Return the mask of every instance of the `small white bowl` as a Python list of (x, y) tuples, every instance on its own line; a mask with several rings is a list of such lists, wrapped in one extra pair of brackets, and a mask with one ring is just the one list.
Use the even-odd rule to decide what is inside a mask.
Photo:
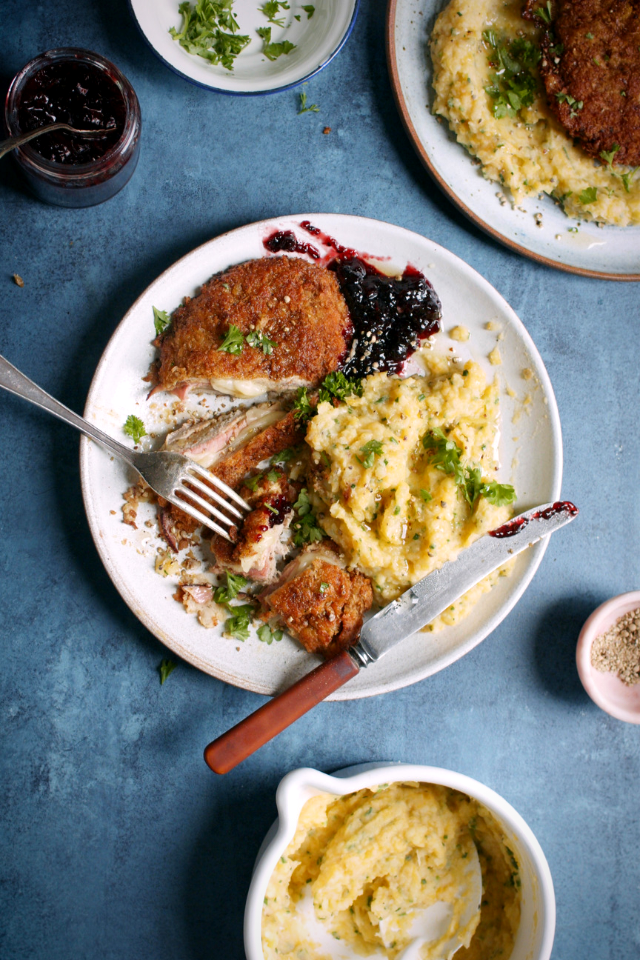
[[(236, 0), (233, 9), (241, 34), (250, 36), (251, 42), (238, 56), (231, 71), (219, 65), (214, 66), (201, 57), (187, 52), (169, 33), (170, 28), (181, 29), (182, 18), (178, 9), (180, 0), (128, 0), (138, 28), (158, 58), (175, 73), (196, 85), (226, 94), (243, 95), (275, 93), (295, 86), (307, 80), (328, 65), (346, 42), (354, 26), (360, 0), (313, 0), (315, 9), (310, 19), (299, 2), (290, 2), (289, 9), (279, 11), (278, 18), (284, 21), (282, 28), (267, 21), (257, 0)], [(295, 46), (294, 50), (271, 61), (262, 54), (263, 43), (256, 31), (262, 27), (271, 27), (271, 42), (291, 41)]]
[(584, 688), (596, 705), (615, 718), (629, 723), (640, 724), (640, 683), (630, 686), (622, 682), (615, 673), (597, 671), (591, 664), (591, 649), (595, 638), (609, 629), (619, 617), (640, 606), (640, 591), (631, 591), (608, 600), (596, 609), (586, 621), (579, 636), (576, 653), (577, 669)]
[(294, 834), (301, 810), (308, 799), (323, 792), (340, 796), (383, 783), (413, 781), (443, 785), (467, 794), (488, 808), (500, 823), (520, 865), (521, 877), (521, 920), (510, 960), (549, 960), (554, 939), (556, 910), (553, 884), (547, 861), (533, 833), (519, 814), (499, 795), (479, 782), (461, 774), (439, 768), (417, 765), (371, 763), (348, 768), (330, 776), (311, 768), (297, 769), (286, 775), (279, 784), (276, 795), (278, 818), (265, 838), (258, 854), (246, 904), (244, 924), (244, 941), (247, 960), (264, 960), (261, 939), (262, 910), (267, 886), (276, 865)]

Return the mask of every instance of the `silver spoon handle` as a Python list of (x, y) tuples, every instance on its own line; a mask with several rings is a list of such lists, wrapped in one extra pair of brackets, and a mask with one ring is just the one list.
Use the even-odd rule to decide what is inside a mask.
[(105, 134), (109, 132), (103, 129), (99, 129), (88, 131), (78, 130), (66, 123), (62, 122), (58, 122), (49, 124), (10, 138), (0, 141), (0, 158), (10, 151), (20, 146), (41, 135), (59, 130), (65, 130), (69, 132), (91, 137)]
[(109, 449), (136, 469), (134, 452), (116, 441), (98, 428), (55, 399), (27, 377), (0, 355), (0, 387), (40, 407)]

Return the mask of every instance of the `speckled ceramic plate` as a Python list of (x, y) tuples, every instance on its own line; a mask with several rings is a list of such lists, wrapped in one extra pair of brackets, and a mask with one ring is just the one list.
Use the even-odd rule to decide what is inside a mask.
[[(149, 433), (161, 434), (167, 430), (167, 410), (176, 399), (161, 393), (147, 401), (148, 384), (142, 381), (154, 356), (152, 306), (172, 312), (186, 294), (192, 296), (211, 275), (241, 261), (265, 255), (263, 240), (275, 229), (293, 229), (304, 237), (298, 225), (306, 218), (344, 245), (387, 259), (388, 268), (400, 272), (409, 263), (425, 273), (442, 299), (444, 331), (435, 338), (435, 348), (478, 360), (490, 377), (497, 371), (486, 360), (498, 339), (503, 362), (499, 368), (502, 406), (501, 479), (517, 486), (519, 510), (559, 498), (562, 468), (561, 430), (553, 392), (541, 358), (522, 323), (501, 296), (471, 267), (435, 243), (403, 228), (370, 219), (330, 214), (305, 214), (252, 224), (223, 235), (199, 247), (170, 267), (138, 298), (115, 331), (95, 372), (84, 415), (116, 438), (124, 439), (121, 429), (129, 413), (142, 418)], [(288, 637), (267, 647), (253, 635), (245, 644), (223, 637), (221, 628), (205, 629), (174, 600), (175, 582), (154, 573), (154, 558), (160, 542), (145, 524), (146, 513), (140, 509), (137, 531), (122, 523), (122, 494), (134, 479), (125, 466), (86, 438), (81, 439), (81, 471), (84, 502), (93, 538), (107, 571), (127, 604), (140, 620), (174, 652), (206, 672), (238, 686), (267, 695), (284, 689), (318, 663)], [(434, 634), (416, 634), (334, 694), (335, 699), (359, 698), (395, 689), (428, 677), (468, 652), (497, 626), (525, 591), (546, 549), (545, 540), (519, 556), (511, 576), (501, 579), (461, 623)], [(230, 406), (227, 398), (192, 398), (184, 405), (183, 420), (190, 410), (214, 410)], [(446, 332), (456, 324), (465, 324), (472, 335), (465, 345), (450, 340)]]
[[(599, 228), (593, 223), (582, 223), (577, 233), (568, 232), (575, 225), (550, 198), (528, 199), (521, 204), (522, 211), (499, 201), (500, 190), (495, 182), (485, 180), (464, 147), (457, 143), (446, 123), (439, 123), (430, 110), (433, 99), (431, 62), (427, 43), (437, 16), (449, 0), (389, 0), (387, 19), (387, 51), (390, 76), (397, 104), (407, 131), (423, 163), (441, 188), (473, 222), (495, 238), (516, 251), (535, 260), (566, 271), (592, 277), (619, 280), (640, 280), (640, 226)], [(542, 214), (542, 227), (536, 225), (535, 214)]]
[[(300, 84), (325, 67), (340, 50), (348, 38), (355, 23), (359, 0), (314, 0), (314, 4), (302, 4), (301, 0), (289, 0), (289, 9), (280, 9), (275, 18), (283, 24), (270, 23), (262, 12), (263, 0), (234, 0), (233, 11), (239, 26), (238, 35), (247, 35), (252, 39), (235, 60), (231, 72), (220, 65), (213, 65), (198, 55), (188, 53), (169, 33), (170, 28), (181, 29), (182, 18), (178, 10), (180, 0), (129, 0), (129, 4), (139, 29), (152, 49), (165, 65), (192, 83), (223, 93), (241, 95), (274, 93)], [(263, 54), (263, 41), (256, 31), (265, 27), (271, 28), (271, 43), (290, 41), (296, 48), (272, 60)], [(304, 6), (315, 8), (305, 11)]]

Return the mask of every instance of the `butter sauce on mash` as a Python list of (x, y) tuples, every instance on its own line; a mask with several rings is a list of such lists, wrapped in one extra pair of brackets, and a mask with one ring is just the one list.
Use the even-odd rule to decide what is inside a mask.
[(457, 931), (461, 907), (459, 891), (463, 886), (470, 856), (478, 856), (482, 875), (482, 897), (479, 911), (465, 930), (465, 944), (455, 954), (456, 960), (509, 960), (520, 920), (520, 881), (518, 864), (497, 821), (486, 808), (458, 791), (437, 785), (408, 782), (382, 785), (337, 798), (327, 794), (316, 795), (303, 806), (295, 834), (271, 876), (265, 896), (262, 918), (262, 943), (265, 960), (331, 960), (332, 951), (313, 940), (300, 905), (311, 896), (315, 915), (327, 934), (356, 956), (395, 959), (412, 940), (411, 930), (417, 914), (439, 902), (450, 904), (451, 918), (445, 935), (421, 948), (421, 960), (440, 960), (439, 946)]
[(459, 142), (482, 162), (484, 176), (508, 186), (517, 204), (526, 196), (548, 193), (561, 202), (564, 210), (571, 217), (623, 226), (640, 223), (640, 178), (632, 168), (622, 166), (612, 169), (610, 164), (593, 161), (568, 135), (548, 107), (544, 88), (538, 77), (536, 94), (531, 105), (522, 107), (514, 116), (494, 117), (492, 100), (486, 90), (493, 86), (497, 68), (489, 64), (491, 48), (486, 39), (488, 29), (497, 37), (512, 40), (521, 36), (538, 44), (540, 31), (536, 25), (521, 18), (523, 0), (452, 0), (437, 19), (431, 36), (430, 45), (434, 71), (433, 84), (436, 94), (433, 111), (447, 119)]
[[(511, 515), (510, 507), (481, 495), (471, 505), (454, 475), (437, 466), (424, 440), (435, 432), (455, 443), (461, 454), (462, 463), (480, 472), (483, 481), (495, 481), (499, 414), (498, 382), (487, 383), (482, 368), (472, 360), (462, 366), (430, 351), (421, 352), (427, 375), (401, 380), (379, 373), (365, 379), (362, 397), (351, 396), (337, 408), (326, 402), (319, 404), (317, 414), (309, 424), (306, 440), (313, 451), (312, 497), (319, 524), (344, 550), (348, 563), (372, 579), (377, 603), (383, 606), (491, 529), (495, 529)], [(435, 629), (458, 622), (501, 575), (497, 570), (445, 611), (428, 629)]]

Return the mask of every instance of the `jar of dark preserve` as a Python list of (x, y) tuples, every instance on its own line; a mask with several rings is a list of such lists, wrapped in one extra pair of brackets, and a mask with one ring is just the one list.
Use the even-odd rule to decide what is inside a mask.
[(30, 62), (15, 76), (8, 90), (5, 106), (5, 123), (10, 137), (57, 121), (66, 122), (78, 129), (104, 128), (105, 137), (85, 138), (60, 131), (44, 135), (14, 150), (12, 154), (36, 196), (45, 202), (68, 207), (84, 207), (101, 203), (115, 195), (130, 179), (136, 167), (139, 153), (141, 118), (138, 100), (132, 86), (116, 66), (98, 54), (78, 48), (62, 48), (41, 54)]

